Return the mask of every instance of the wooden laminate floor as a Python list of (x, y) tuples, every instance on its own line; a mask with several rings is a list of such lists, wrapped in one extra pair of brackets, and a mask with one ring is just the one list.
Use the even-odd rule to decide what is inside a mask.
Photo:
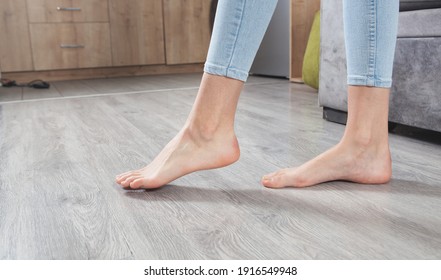
[[(130, 191), (122, 189), (114, 182), (114, 176), (120, 172), (140, 167), (153, 158), (183, 124), (194, 100), (200, 75), (154, 76), (150, 88), (145, 88), (144, 78), (58, 82), (54, 87), (61, 96), (54, 97), (48, 91), (41, 100), (24, 101), (9, 99), (0, 104), (0, 259), (441, 259), (441, 148), (439, 138), (429, 140), (392, 134), (390, 140), (394, 164), (392, 181), (384, 185), (361, 185), (345, 182), (332, 182), (309, 188), (273, 190), (260, 187), (259, 180), (263, 174), (285, 167), (299, 165), (335, 144), (343, 133), (344, 126), (323, 120), (316, 93), (308, 87), (274, 79), (254, 78), (246, 85), (238, 109), (236, 127), (242, 151), (241, 159), (233, 165), (222, 169), (198, 172), (177, 180), (170, 185), (154, 191)], [(121, 86), (122, 80), (131, 86)]]
[[(89, 96), (96, 96), (130, 94), (138, 92), (153, 91), (162, 91), (172, 89), (189, 89), (199, 87), (201, 73), (187, 73), (189, 74), (169, 75), (156, 75), (148, 76), (126, 77), (107, 79), (96, 79), (50, 82), (50, 88), (42, 90), (24, 87), (16, 87), (10, 88), (4, 87), (0, 87), (0, 103), (14, 103), (24, 101), (30, 101), (46, 99), (75, 98)], [(275, 79), (265, 78), (257, 76), (249, 76), (248, 84), (268, 83), (270, 81), (275, 81)]]

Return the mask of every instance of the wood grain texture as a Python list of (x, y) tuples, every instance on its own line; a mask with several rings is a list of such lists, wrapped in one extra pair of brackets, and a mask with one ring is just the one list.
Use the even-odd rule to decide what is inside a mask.
[[(44, 23), (75, 22), (109, 22), (108, 4), (108, 0), (27, 0), (27, 4), (30, 23)], [(61, 11), (57, 9), (58, 7), (65, 8), (79, 8), (81, 11)]]
[[(343, 126), (323, 120), (314, 90), (302, 85), (292, 84), (285, 80), (257, 78), (245, 87), (237, 112), (236, 129), (242, 151), (241, 159), (231, 166), (221, 169), (198, 172), (179, 179), (156, 191), (130, 191), (122, 189), (114, 183), (114, 174), (139, 167), (151, 160), (182, 126), (196, 96), (197, 88), (59, 100), (50, 100), (0, 105), (0, 214), (0, 259), (395, 259), (439, 259), (441, 255), (441, 173), (437, 164), (441, 156), (441, 143), (390, 134), (394, 165), (392, 182), (377, 186), (337, 182), (326, 183), (312, 188), (273, 190), (260, 187), (259, 180), (263, 174), (284, 167), (298, 165), (337, 143), (344, 130)], [(175, 76), (175, 84), (190, 84), (192, 78)], [(165, 76), (162, 82), (172, 84), (171, 76)], [(201, 77), (195, 75), (193, 83), (197, 83)], [(161, 82), (159, 76), (153, 81)]]
[(116, 0), (109, 0), (109, 7), (111, 30), (113, 65), (117, 66), (138, 65), (165, 64), (163, 21), (162, 10), (162, 0), (153, 0), (149, 1), (139, 0), (124, 1)]
[(202, 0), (163, 0), (164, 10), (165, 37), (166, 43), (166, 60), (167, 64), (201, 63), (205, 61), (210, 40), (210, 27), (209, 23), (210, 1)]
[[(0, 240), (0, 259), (83, 259), (124, 258), (130, 257), (131, 253), (120, 230), (108, 210), (110, 206), (104, 201), (95, 179), (93, 173), (82, 163), (87, 161), (88, 153), (80, 143), (82, 136), (75, 132), (75, 118), (70, 114), (72, 107), (68, 104), (60, 105), (48, 104), (39, 104), (38, 108), (32, 109), (26, 104), (20, 104), (15, 108), (2, 109), (2, 123), (10, 136), (1, 142), (9, 146), (13, 140), (16, 144), (11, 149), (11, 154), (6, 154), (1, 163), (2, 167), (6, 165), (19, 167), (15, 168), (1, 169), (1, 200), (2, 214), (9, 208), (8, 215), (1, 215), (0, 222), (1, 235)], [(15, 180), (21, 178), (23, 186), (19, 192), (14, 191), (17, 186)], [(46, 142), (45, 147), (38, 147), (42, 142)], [(63, 144), (53, 139), (62, 139)], [(54, 105), (58, 108), (50, 109)], [(11, 109), (18, 109), (12, 113)]]
[(6, 0), (1, 2), (0, 9), (0, 34), (1, 38), (0, 49), (0, 55), (1, 71), (3, 72), (26, 71), (33, 70), (31, 50), (31, 45), (29, 35), (29, 30), (27, 18), (26, 1), (24, 0)]
[(291, 0), (291, 11), (290, 15), (291, 27), (291, 38), (290, 42), (291, 54), (290, 78), (295, 82), (299, 82), (302, 76), (303, 60), (307, 44), (315, 13), (320, 10), (320, 0)]
[[(58, 24), (36, 23), (30, 25), (31, 38), (34, 61), (35, 70), (42, 70), (65, 69), (79, 68), (102, 67), (111, 66), (110, 36), (108, 23), (62, 23)], [(82, 45), (82, 48), (62, 48), (61, 45)]]

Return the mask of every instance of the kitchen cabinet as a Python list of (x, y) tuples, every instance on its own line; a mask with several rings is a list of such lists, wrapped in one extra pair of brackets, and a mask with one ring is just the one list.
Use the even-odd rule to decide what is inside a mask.
[(9, 0), (7, 1), (2, 1), (0, 7), (0, 14), (1, 18), (0, 25), (0, 62), (2, 71), (5, 72), (28, 71), (33, 69), (30, 39), (29, 38), (29, 27), (27, 19), (26, 4), (26, 0)]
[(165, 29), (166, 51), (166, 58), (167, 64), (179, 64), (204, 62), (206, 57), (210, 40), (209, 17), (211, 1), (205, 0), (164, 0), (164, 13)]
[(114, 0), (109, 0), (109, 5), (111, 32), (111, 39), (113, 63), (114, 66), (161, 64), (165, 64), (164, 41), (164, 35), (162, 9), (162, 0), (132, 0), (128, 1)]
[(0, 22), (0, 63), (4, 78), (20, 80), (44, 79), (51, 80), (155, 74), (197, 72), (202, 71), (210, 39), (210, 29), (209, 18), (211, 1), (207, 0), (39, 0), (2, 0), (0, 11), (2, 18)]

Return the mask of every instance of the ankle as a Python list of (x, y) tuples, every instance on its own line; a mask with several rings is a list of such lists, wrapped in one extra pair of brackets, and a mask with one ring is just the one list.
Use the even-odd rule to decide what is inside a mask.
[(198, 126), (187, 125), (180, 131), (180, 137), (185, 141), (189, 141), (198, 147), (204, 149), (208, 149), (212, 155), (211, 160), (215, 161), (217, 167), (228, 165), (238, 160), (240, 156), (240, 150), (238, 141), (233, 129), (220, 129), (207, 131), (199, 128)]
[(355, 131), (347, 129), (344, 134), (341, 140), (342, 143), (362, 150), (368, 150), (372, 148), (388, 148), (388, 132), (376, 132), (371, 130), (369, 131)]
[(183, 129), (184, 133), (190, 137), (194, 140), (208, 142), (213, 141), (218, 138), (221, 137), (225, 138), (231, 136), (235, 137), (234, 129), (231, 127), (216, 125), (199, 125), (194, 123), (190, 123), (185, 125)]

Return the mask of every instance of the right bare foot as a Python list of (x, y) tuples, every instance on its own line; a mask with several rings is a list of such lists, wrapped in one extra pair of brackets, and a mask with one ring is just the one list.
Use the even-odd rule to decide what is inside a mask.
[(294, 187), (306, 187), (330, 181), (341, 180), (364, 184), (383, 184), (388, 182), (391, 177), (391, 160), (389, 148), (387, 142), (382, 145), (359, 145), (349, 144), (342, 141), (337, 145), (317, 157), (298, 167), (283, 169), (267, 175), (262, 178), (262, 184), (267, 187), (273, 188)]
[(150, 189), (160, 187), (184, 175), (200, 170), (212, 169), (226, 166), (231, 164), (239, 159), (240, 153), (238, 142), (236, 137), (233, 131), (223, 132), (219, 132), (210, 137), (204, 137), (196, 131), (188, 128), (184, 128), (173, 138), (150, 164), (143, 168), (136, 170), (126, 172), (116, 177), (116, 182), (123, 187), (129, 187), (134, 189), (143, 188)]

